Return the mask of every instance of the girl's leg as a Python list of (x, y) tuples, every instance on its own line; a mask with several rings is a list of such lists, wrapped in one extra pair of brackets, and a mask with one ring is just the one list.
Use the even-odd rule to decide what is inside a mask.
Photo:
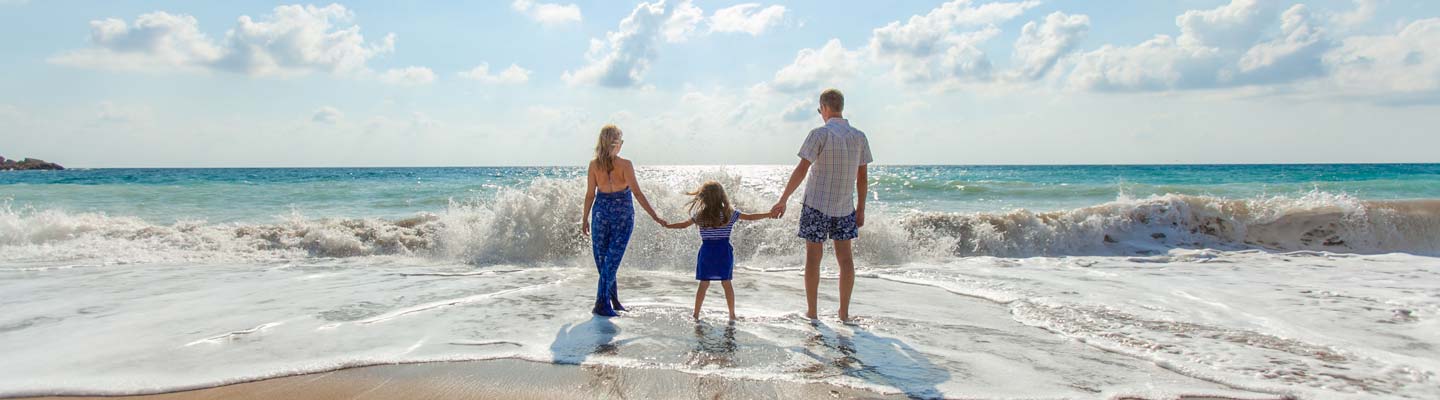
[(694, 310), (691, 317), (698, 320), (703, 302), (710, 283), (709, 281), (700, 281), (698, 287), (696, 294)]
[(737, 319), (734, 307), (734, 291), (730, 280), (723, 280), (722, 285), (726, 298), (727, 307), (729, 312), (729, 320), (734, 321)]

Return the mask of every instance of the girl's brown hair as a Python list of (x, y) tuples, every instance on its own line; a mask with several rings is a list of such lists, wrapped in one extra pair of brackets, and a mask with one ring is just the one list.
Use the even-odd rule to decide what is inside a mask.
[(595, 162), (601, 169), (607, 173), (613, 171), (614, 161), (615, 156), (612, 150), (616, 142), (622, 134), (621, 130), (616, 126), (612, 124), (603, 126), (600, 132), (595, 149)]
[(687, 194), (694, 196), (687, 205), (695, 223), (702, 227), (722, 227), (728, 225), (733, 212), (729, 199), (722, 185), (715, 181), (707, 181), (698, 189)]

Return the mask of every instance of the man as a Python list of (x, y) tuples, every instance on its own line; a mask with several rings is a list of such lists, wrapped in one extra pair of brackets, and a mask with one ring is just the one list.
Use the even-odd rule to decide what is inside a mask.
[(798, 154), (801, 159), (795, 168), (779, 201), (771, 208), (776, 217), (784, 215), (788, 199), (808, 175), (798, 236), (806, 240), (805, 283), (808, 310), (806, 316), (812, 319), (817, 318), (817, 293), (819, 282), (819, 266), (823, 256), (824, 243), (827, 239), (834, 241), (835, 256), (840, 268), (840, 303), (838, 315), (842, 321), (849, 321), (849, 303), (854, 284), (854, 267), (851, 241), (858, 236), (858, 228), (864, 225), (865, 202), (867, 191), (867, 165), (873, 161), (866, 134), (854, 128), (843, 118), (844, 101), (843, 94), (837, 89), (828, 89), (821, 94), (818, 111), (824, 122), (823, 126), (811, 130)]

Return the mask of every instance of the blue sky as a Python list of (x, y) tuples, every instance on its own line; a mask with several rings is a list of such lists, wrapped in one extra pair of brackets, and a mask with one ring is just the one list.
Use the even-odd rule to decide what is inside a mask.
[(819, 90), (836, 86), (847, 93), (847, 116), (870, 136), (878, 164), (1255, 163), (1282, 162), (1440, 162), (1440, 41), (1440, 2), (1376, 0), (981, 1), (794, 2), (680, 1), (655, 2), (563, 1), (270, 3), (254, 2), (0, 0), (0, 75), (0, 156), (39, 157), (73, 166), (327, 166), (578, 165), (586, 161), (601, 125), (615, 122), (627, 133), (626, 155), (644, 164), (789, 164), (808, 129), (821, 123), (813, 111)]

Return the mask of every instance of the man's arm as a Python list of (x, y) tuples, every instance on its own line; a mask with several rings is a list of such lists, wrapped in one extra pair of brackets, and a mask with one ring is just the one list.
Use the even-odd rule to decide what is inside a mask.
[(857, 194), (856, 215), (856, 223), (857, 227), (863, 227), (865, 219), (865, 207), (868, 191), (868, 164), (863, 164), (858, 167), (857, 171), (856, 190)]
[(783, 217), (786, 207), (789, 198), (805, 178), (811, 165), (811, 161), (802, 158), (792, 173), (790, 178), (784, 191), (778, 202), (772, 207), (771, 212), (776, 218)]

